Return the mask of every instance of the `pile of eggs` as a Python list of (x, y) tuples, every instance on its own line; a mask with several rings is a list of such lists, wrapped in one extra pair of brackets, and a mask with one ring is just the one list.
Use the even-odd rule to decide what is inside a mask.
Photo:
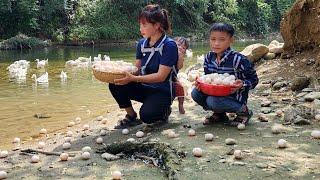
[(213, 74), (207, 74), (200, 77), (199, 80), (204, 83), (210, 84), (221, 85), (231, 85), (235, 83), (235, 79), (236, 79), (234, 75), (231, 75), (227, 73), (221, 74), (215, 73), (211, 73)]
[(94, 70), (104, 72), (119, 73), (124, 72), (128, 72), (132, 73), (137, 71), (138, 69), (130, 63), (129, 63), (122, 61), (98, 61), (94, 63), (93, 68)]

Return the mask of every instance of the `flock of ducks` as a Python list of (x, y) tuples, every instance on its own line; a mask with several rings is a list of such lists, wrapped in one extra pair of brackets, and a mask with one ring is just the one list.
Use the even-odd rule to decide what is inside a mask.
[[(18, 60), (8, 66), (7, 69), (9, 72), (9, 79), (11, 80), (15, 80), (18, 82), (26, 82), (28, 70), (30, 67), (30, 61), (24, 60)], [(66, 68), (79, 69), (87, 69), (91, 67), (95, 62), (104, 61), (110, 61), (110, 57), (106, 55), (104, 55), (102, 59), (101, 53), (97, 55), (99, 56), (93, 58), (93, 63), (91, 59), (91, 55), (89, 58), (85, 57), (80, 57), (75, 60), (72, 60), (66, 61), (65, 66)], [(41, 74), (38, 78), (36, 74), (32, 74), (31, 78), (34, 80), (35, 84), (48, 84), (49, 82), (49, 76), (48, 72), (45, 71), (45, 73)], [(48, 67), (48, 59), (44, 60), (35, 59), (36, 64), (36, 68), (44, 70), (47, 65)], [(61, 81), (62, 82), (66, 82), (68, 77), (66, 72), (62, 70), (59, 77), (60, 77)]]

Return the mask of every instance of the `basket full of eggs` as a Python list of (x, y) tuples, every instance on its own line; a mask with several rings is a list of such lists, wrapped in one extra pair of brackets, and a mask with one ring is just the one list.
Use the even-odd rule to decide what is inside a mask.
[(205, 94), (212, 96), (227, 96), (231, 94), (234, 87), (235, 80), (235, 76), (227, 73), (222, 74), (214, 73), (212, 74), (210, 74), (204, 75), (198, 78), (197, 81), (199, 85), (200, 91), (204, 93)]
[(125, 72), (133, 73), (137, 71), (137, 68), (130, 63), (129, 63), (122, 61), (97, 61), (99, 62), (95, 62), (92, 67), (93, 71), (93, 74), (96, 79), (102, 82), (109, 83), (114, 83), (115, 78), (116, 79), (120, 79), (125, 77)]

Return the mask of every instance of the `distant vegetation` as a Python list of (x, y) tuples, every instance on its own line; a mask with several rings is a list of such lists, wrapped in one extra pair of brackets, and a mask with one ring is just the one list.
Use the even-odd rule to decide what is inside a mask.
[(23, 49), (31, 49), (35, 47), (44, 47), (49, 45), (49, 43), (47, 42), (34, 37), (29, 37), (23, 34), (18, 34), (17, 36), (10, 38), (1, 42), (0, 43), (0, 49), (3, 50)]
[(200, 38), (204, 36), (210, 24), (220, 21), (228, 22), (234, 25), (237, 29), (239, 35), (258, 37), (262, 37), (269, 33), (279, 31), (279, 26), (282, 15), (293, 4), (294, 0), (168, 0), (164, 1), (136, 0), (34, 0), (0, 0), (0, 39), (7, 39), (21, 33), (42, 39), (50, 39), (56, 42), (78, 42), (103, 40), (107, 41), (111, 40), (115, 41), (133, 39), (139, 38), (139, 29), (137, 21), (138, 14), (142, 7), (150, 3), (157, 3), (168, 10), (170, 14), (173, 26), (173, 35), (180, 35), (198, 37)]

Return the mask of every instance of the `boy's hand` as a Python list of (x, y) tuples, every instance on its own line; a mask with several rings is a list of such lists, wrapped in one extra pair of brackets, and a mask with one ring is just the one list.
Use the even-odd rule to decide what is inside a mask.
[(194, 85), (196, 89), (200, 91), (200, 85), (198, 81), (196, 80), (199, 78), (196, 78), (196, 79), (193, 85)]
[(243, 81), (239, 79), (237, 79), (233, 85), (231, 92), (231, 94), (235, 93), (235, 92), (243, 87)]

